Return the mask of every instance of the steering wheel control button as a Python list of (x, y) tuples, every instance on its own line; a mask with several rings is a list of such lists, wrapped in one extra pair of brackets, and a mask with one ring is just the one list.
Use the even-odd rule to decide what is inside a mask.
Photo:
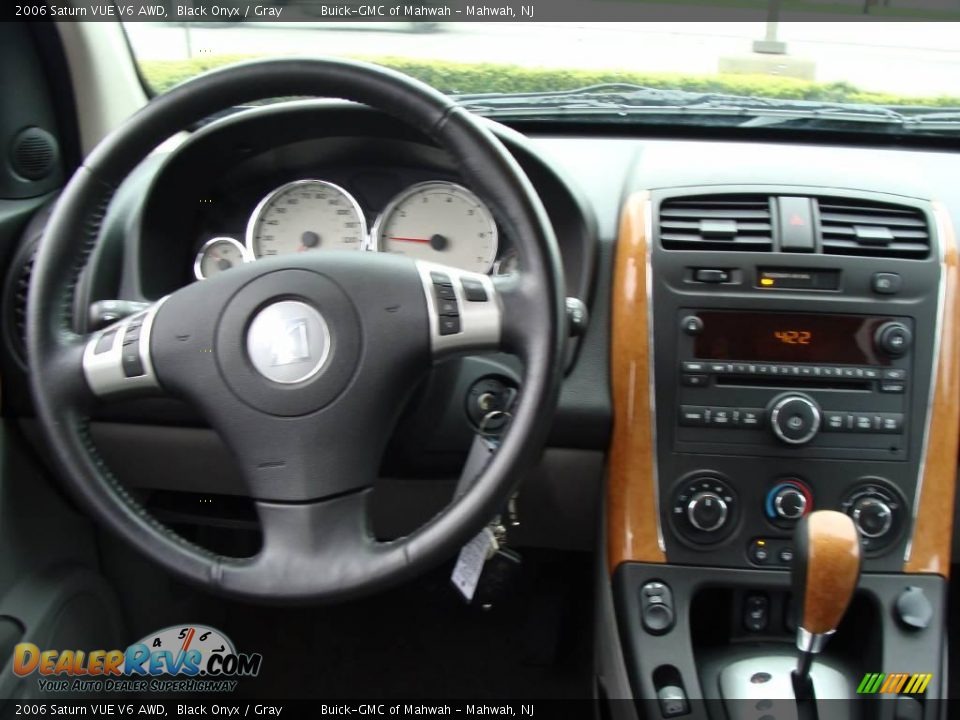
[(501, 308), (497, 292), (489, 276), (443, 265), (417, 260), (416, 264), (427, 300), (428, 311), (430, 315), (431, 349), (435, 354), (447, 351), (475, 349), (491, 349), (499, 346), (501, 335)]
[(95, 345), (94, 354), (100, 354), (105, 353), (110, 351), (116, 338), (119, 329), (115, 328), (105, 332), (100, 336)]
[(797, 445), (802, 445), (812, 440), (819, 430), (821, 419), (821, 412), (819, 406), (811, 399), (805, 396), (797, 395), (786, 395), (774, 400), (770, 407), (770, 417), (771, 427), (776, 437), (786, 444)]
[(912, 334), (910, 330), (905, 324), (893, 321), (885, 323), (878, 328), (875, 335), (875, 344), (880, 351), (889, 357), (900, 357), (907, 353), (912, 344)]
[(488, 298), (486, 291), (481, 282), (467, 278), (461, 279), (461, 285), (465, 299), (469, 302), (486, 302)]
[(645, 583), (640, 589), (641, 613), (641, 619), (645, 630), (654, 635), (662, 635), (672, 629), (675, 621), (675, 612), (672, 592), (665, 583), (656, 580)]
[(674, 528), (682, 538), (698, 545), (711, 544), (718, 542), (728, 536), (736, 524), (737, 507), (735, 494), (728, 483), (712, 473), (703, 473), (699, 476), (679, 486), (673, 495), (670, 513)]
[(267, 305), (255, 316), (248, 329), (246, 343), (248, 355), (255, 369), (266, 378), (276, 383), (289, 384), (305, 382), (319, 373), (330, 353), (332, 343), (329, 329), (322, 315), (313, 307), (301, 301), (293, 300), (284, 300)]
[(703, 331), (703, 321), (697, 316), (692, 315), (684, 318), (681, 322), (681, 328), (684, 333), (690, 336), (697, 336)]
[(154, 390), (160, 387), (155, 376), (149, 353), (151, 328), (158, 309), (167, 299), (163, 298), (145, 311), (141, 311), (93, 334), (84, 349), (83, 362), (84, 375), (91, 390), (98, 396), (129, 393), (141, 390)]
[(878, 272), (873, 274), (871, 281), (871, 288), (874, 293), (885, 295), (895, 295), (900, 291), (902, 284), (902, 278), (898, 273)]

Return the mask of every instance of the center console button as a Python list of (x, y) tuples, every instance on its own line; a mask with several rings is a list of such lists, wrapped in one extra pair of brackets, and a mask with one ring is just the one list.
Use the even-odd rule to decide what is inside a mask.
[(824, 413), (824, 426), (827, 431), (840, 432), (846, 429), (845, 420), (846, 414), (841, 412), (830, 412), (828, 411)]
[(732, 425), (732, 414), (731, 409), (725, 408), (711, 408), (709, 421), (711, 425), (727, 427)]
[(742, 409), (740, 412), (740, 419), (739, 426), (746, 428), (752, 428), (757, 427), (760, 425), (762, 418), (762, 411), (750, 409)]
[(704, 374), (685, 373), (681, 377), (681, 381), (684, 386), (691, 387), (705, 387), (708, 383), (708, 376)]
[(782, 442), (793, 445), (802, 445), (813, 439), (820, 427), (821, 417), (819, 406), (811, 399), (801, 395), (786, 395), (774, 400), (770, 409), (771, 426), (774, 433)]
[(690, 336), (695, 336), (700, 334), (703, 329), (703, 321), (698, 317), (694, 315), (690, 315), (683, 318), (681, 322), (681, 328), (684, 333)]
[(693, 427), (703, 426), (707, 424), (708, 410), (706, 407), (698, 406), (685, 406), (681, 406), (679, 421), (682, 426)]

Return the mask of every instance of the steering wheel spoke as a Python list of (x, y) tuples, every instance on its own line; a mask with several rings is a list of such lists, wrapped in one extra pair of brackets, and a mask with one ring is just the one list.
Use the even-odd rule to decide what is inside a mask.
[(436, 357), (458, 352), (495, 350), (500, 347), (503, 310), (497, 289), (489, 276), (444, 265), (423, 261), (416, 262), (422, 283), (429, 316), (431, 349)]
[(82, 358), (83, 372), (88, 386), (95, 396), (102, 398), (160, 391), (160, 386), (155, 373), (150, 348), (151, 333), (156, 316), (166, 297), (142, 311), (114, 323), (108, 327), (91, 334), (86, 341)]
[(222, 587), (240, 594), (262, 594), (250, 591), (251, 577), (264, 588), (283, 588), (287, 597), (309, 596), (317, 574), (322, 573), (334, 588), (355, 588), (360, 568), (365, 568), (384, 553), (369, 531), (368, 506), (371, 491), (363, 490), (308, 503), (257, 502), (256, 507), (262, 531), (263, 541), (260, 552), (249, 560), (225, 563), (222, 568)]

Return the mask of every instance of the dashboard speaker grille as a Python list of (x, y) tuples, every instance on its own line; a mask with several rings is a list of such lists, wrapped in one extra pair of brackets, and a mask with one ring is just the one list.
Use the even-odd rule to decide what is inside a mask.
[(759, 195), (709, 195), (666, 199), (660, 204), (658, 229), (661, 244), (664, 249), (677, 250), (706, 250), (771, 251), (773, 244), (773, 227), (770, 197)]
[(930, 235), (926, 217), (921, 210), (910, 207), (855, 199), (821, 198), (817, 200), (819, 215), (819, 226), (823, 252), (829, 254), (908, 258), (918, 259), (927, 258), (930, 250)]
[(38, 127), (32, 127), (22, 130), (14, 139), (11, 146), (11, 168), (22, 178), (33, 181), (38, 181), (47, 177), (55, 168), (58, 158), (58, 150), (56, 141), (50, 133)]

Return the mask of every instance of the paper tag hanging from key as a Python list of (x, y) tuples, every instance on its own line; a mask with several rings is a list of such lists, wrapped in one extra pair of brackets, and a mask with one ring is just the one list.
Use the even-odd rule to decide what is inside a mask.
[(484, 528), (462, 548), (459, 555), (451, 577), (452, 582), (468, 603), (473, 599), (484, 565), (488, 559), (500, 547), (490, 526)]

